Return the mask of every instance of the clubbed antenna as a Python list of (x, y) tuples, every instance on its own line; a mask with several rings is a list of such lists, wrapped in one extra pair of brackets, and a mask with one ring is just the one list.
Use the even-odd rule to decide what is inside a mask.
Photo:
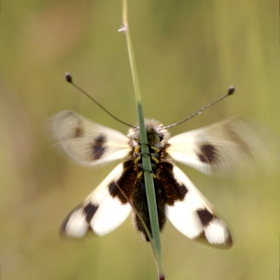
[(109, 115), (116, 120), (123, 124), (127, 126), (135, 128), (134, 127), (134, 126), (123, 121), (113, 115), (91, 96), (76, 84), (73, 81), (72, 77), (70, 73), (66, 73), (65, 75), (66, 81), (73, 85), (76, 88), (85, 95), (97, 105)]
[(231, 95), (235, 92), (235, 88), (234, 86), (230, 86), (228, 90), (227, 94), (221, 96), (212, 102), (203, 107), (199, 110), (192, 114), (186, 118), (176, 123), (163, 127), (163, 128), (168, 129), (172, 127), (176, 126), (185, 122), (197, 115), (202, 113), (205, 110), (222, 100), (227, 97)]

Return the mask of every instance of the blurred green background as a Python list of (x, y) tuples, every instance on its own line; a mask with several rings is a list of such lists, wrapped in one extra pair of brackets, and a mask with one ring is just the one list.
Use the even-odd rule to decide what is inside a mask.
[[(13, 0), (1, 2), (0, 27), (0, 96), (1, 153), (0, 184), (1, 191), (0, 202), (1, 223), (0, 248), (1, 279), (157, 279), (156, 268), (150, 246), (139, 240), (129, 219), (115, 231), (101, 238), (93, 237), (77, 241), (60, 240), (58, 233), (59, 225), (71, 209), (75, 206), (97, 186), (117, 163), (112, 163), (98, 169), (90, 169), (78, 166), (57, 154), (50, 146), (45, 131), (46, 119), (64, 109), (71, 109), (99, 123), (126, 133), (127, 128), (107, 115), (89, 100), (64, 81), (64, 73), (70, 71), (77, 83), (91, 94), (112, 113), (133, 125), (137, 121), (132, 83), (124, 34), (116, 32), (121, 26), (121, 1), (77, 1), (71, 0), (47, 1), (31, 0), (22, 2)], [(159, 120), (166, 125), (180, 120), (227, 91), (229, 85), (234, 84), (237, 90), (236, 94), (188, 122), (171, 130), (171, 135), (200, 127), (233, 115), (247, 115), (263, 121), (279, 138), (280, 65), (279, 22), (278, 0), (255, 1), (193, 1), (129, 1), (130, 28), (135, 50), (145, 115)], [(216, 211), (227, 223), (233, 235), (234, 245), (231, 250), (216, 250), (187, 239), (168, 223), (162, 235), (163, 259), (167, 279), (278, 279), (279, 268), (280, 204), (280, 179), (277, 173), (248, 180), (211, 178), (191, 169), (180, 165), (190, 178), (215, 207)]]

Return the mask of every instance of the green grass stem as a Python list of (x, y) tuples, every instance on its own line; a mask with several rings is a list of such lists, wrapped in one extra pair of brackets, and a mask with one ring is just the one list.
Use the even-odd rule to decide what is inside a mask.
[(147, 144), (147, 138), (144, 121), (144, 116), (142, 104), (141, 99), (139, 83), (137, 73), (135, 58), (133, 50), (132, 43), (129, 30), (128, 18), (127, 5), (127, 0), (123, 0), (123, 27), (119, 30), (125, 32), (131, 70), (135, 95), (137, 111), (138, 115), (138, 121), (140, 129), (140, 133), (141, 151), (142, 155), (147, 155), (142, 157), (143, 169), (148, 205), (153, 240), (151, 240), (151, 244), (153, 249), (156, 261), (158, 271), (159, 279), (164, 279), (162, 256), (161, 249), (160, 234), (158, 220), (157, 208), (154, 185), (153, 177), (151, 172), (152, 168), (150, 158), (148, 155), (149, 154), (149, 148)]

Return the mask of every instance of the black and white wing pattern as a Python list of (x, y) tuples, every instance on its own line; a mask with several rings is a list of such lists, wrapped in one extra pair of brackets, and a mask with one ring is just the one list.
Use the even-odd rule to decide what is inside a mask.
[(128, 143), (129, 141), (128, 137), (117, 131), (96, 123), (70, 110), (65, 110), (53, 116), (51, 120), (51, 126), (55, 139), (58, 140), (61, 146), (72, 159), (78, 163), (84, 165), (92, 166), (123, 158), (128, 154), (131, 149)]
[(189, 238), (204, 242), (213, 245), (220, 246), (224, 248), (230, 248), (233, 243), (231, 235), (225, 223), (214, 214), (211, 208), (212, 208), (210, 204), (207, 200), (198, 190), (186, 175), (177, 166), (173, 166), (173, 173), (175, 178), (179, 185), (186, 187), (187, 191), (182, 200), (176, 200), (172, 206), (166, 204), (166, 214), (171, 223), (183, 234)]
[(235, 174), (235, 172), (246, 170), (254, 173), (258, 167), (262, 167), (269, 169), (272, 164), (273, 152), (272, 145), (268, 144), (266, 136), (261, 125), (257, 124), (252, 120), (233, 117), (213, 124), (205, 127), (177, 135), (167, 141), (170, 145), (167, 150), (168, 154), (175, 160), (188, 165), (206, 174)]
[(90, 195), (67, 216), (62, 225), (61, 232), (67, 236), (79, 238), (85, 236), (88, 231), (92, 231), (94, 234), (102, 236), (112, 231), (122, 224), (131, 212), (131, 207), (129, 203), (122, 203), (120, 199), (117, 196), (113, 197), (108, 190), (111, 183), (117, 181), (123, 172), (123, 164), (119, 164), (113, 170), (100, 184)]
[[(169, 134), (163, 126), (154, 120), (145, 120), (146, 130), (151, 156), (151, 161), (157, 199), (160, 229), (164, 228), (166, 215), (173, 225), (183, 234), (191, 239), (199, 241), (205, 241), (209, 244), (226, 248), (232, 247), (232, 238), (226, 224), (214, 214), (211, 206), (185, 174), (171, 162), (170, 158), (191, 166), (205, 173), (212, 174), (218, 173), (225, 174), (233, 173), (239, 169), (246, 170), (255, 169), (259, 162), (263, 162), (265, 166), (269, 166), (272, 151), (260, 132), (260, 126), (255, 126), (254, 122), (240, 118), (231, 118), (203, 128), (180, 134), (169, 139)], [(125, 159), (123, 163), (118, 165), (83, 202), (72, 211), (63, 222), (62, 231), (65, 235), (73, 237), (82, 237), (90, 230), (97, 235), (104, 235), (118, 227), (127, 217), (131, 211), (131, 203), (149, 226), (149, 215), (146, 197), (146, 188), (143, 174), (142, 157), (140, 144), (139, 127), (134, 127), (129, 130), (128, 137), (117, 131), (103, 126), (93, 122), (72, 111), (63, 111), (54, 116), (52, 120), (52, 127), (55, 137), (67, 154), (80, 164), (92, 166), (119, 159)], [(136, 228), (149, 240), (142, 225), (135, 216)]]

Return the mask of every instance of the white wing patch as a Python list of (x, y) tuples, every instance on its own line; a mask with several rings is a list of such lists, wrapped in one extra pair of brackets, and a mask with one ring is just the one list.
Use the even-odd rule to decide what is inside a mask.
[(176, 201), (173, 206), (166, 206), (166, 214), (172, 224), (184, 235), (191, 239), (197, 239), (197, 241), (202, 241), (206, 239), (210, 245), (219, 245), (231, 247), (232, 245), (232, 239), (230, 233), (227, 228), (225, 223), (221, 220), (212, 212), (210, 203), (208, 202), (189, 179), (178, 167), (174, 166), (173, 171), (175, 177), (179, 184), (183, 184), (188, 190), (183, 201)]
[(62, 232), (68, 236), (80, 238), (86, 234), (88, 230), (92, 230), (97, 235), (104, 235), (112, 231), (122, 224), (129, 214), (131, 210), (130, 204), (122, 204), (120, 200), (116, 197), (112, 197), (109, 192), (109, 186), (112, 181), (116, 181), (120, 176), (122, 174), (123, 168), (122, 164), (119, 164), (82, 203), (69, 214), (62, 225)]
[(124, 158), (130, 152), (129, 140), (126, 136), (119, 132), (91, 121), (72, 111), (67, 110), (59, 113), (52, 117), (51, 121), (53, 133), (56, 140), (58, 140), (60, 144), (71, 158), (80, 164), (92, 166), (105, 163), (111, 161)]
[[(159, 160), (156, 162), (157, 157), (153, 159), (155, 167), (160, 160), (168, 160), (167, 153), (175, 160), (189, 165), (205, 173), (212, 174), (212, 173), (229, 174), (239, 170), (254, 171), (260, 162), (267, 168), (271, 163), (271, 158), (275, 157), (265, 135), (261, 131), (262, 127), (257, 125), (253, 122), (239, 118), (231, 118), (209, 126), (178, 135), (167, 141), (169, 135), (163, 127), (153, 121), (147, 123), (153, 124), (145, 127), (149, 136), (149, 144), (159, 150), (164, 149), (163, 158), (161, 158), (159, 152), (154, 151)], [(93, 122), (72, 111), (64, 111), (55, 115), (52, 120), (52, 127), (55, 137), (67, 153), (76, 161), (81, 164), (92, 166), (123, 158), (129, 155), (133, 148), (129, 144), (131, 140), (135, 142), (135, 149), (138, 145), (139, 131), (134, 128), (130, 131), (130, 138), (115, 130), (103, 126)], [(226, 247), (232, 247), (232, 238), (226, 224), (215, 215), (210, 204), (196, 188), (189, 179), (178, 167), (173, 166), (174, 177), (185, 192), (175, 202), (165, 206), (166, 214), (173, 225), (183, 234), (191, 239), (199, 241), (206, 241), (211, 245), (218, 245)], [(128, 216), (131, 211), (130, 203), (123, 204), (117, 195), (113, 198), (112, 182), (117, 182), (124, 170), (123, 164), (119, 164), (84, 201), (69, 214), (62, 225), (62, 231), (65, 235), (73, 237), (82, 237), (90, 230), (97, 235), (105, 235), (119, 226)], [(126, 182), (130, 188), (135, 188), (134, 179)], [(136, 150), (135, 154), (130, 154), (129, 160), (136, 160), (138, 155)], [(142, 168), (140, 163), (134, 171)], [(130, 173), (129, 168), (126, 172)]]
[(268, 168), (269, 163), (273, 157), (272, 146), (266, 140), (270, 138), (263, 134), (263, 127), (249, 119), (235, 118), (230, 118), (203, 128), (180, 134), (171, 138), (169, 141), (170, 146), (167, 151), (173, 159), (193, 167), (204, 173), (211, 174), (215, 173), (224, 174), (235, 174), (236, 171), (249, 171), (254, 173), (259, 166)]

